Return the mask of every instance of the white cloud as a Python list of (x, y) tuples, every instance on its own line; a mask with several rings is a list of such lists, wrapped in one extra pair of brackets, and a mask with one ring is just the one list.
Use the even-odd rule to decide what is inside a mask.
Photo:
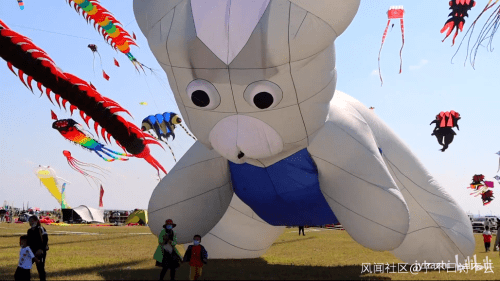
[(371, 75), (375, 76), (379, 74), (379, 71), (376, 69), (372, 71), (370, 75)]
[(428, 63), (428, 60), (422, 59), (417, 65), (413, 65), (409, 66), (409, 69), (412, 70), (417, 70), (421, 68)]

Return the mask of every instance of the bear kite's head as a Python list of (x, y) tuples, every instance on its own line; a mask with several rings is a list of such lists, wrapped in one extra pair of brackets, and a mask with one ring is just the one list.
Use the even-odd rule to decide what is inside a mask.
[(334, 41), (348, 26), (357, 12), (361, 0), (134, 0), (134, 10), (137, 21), (156, 58), (166, 72), (178, 106), (187, 125), (200, 142), (235, 163), (270, 164), (306, 147), (311, 136), (322, 127), (327, 117), (329, 105), (335, 91), (336, 79)]

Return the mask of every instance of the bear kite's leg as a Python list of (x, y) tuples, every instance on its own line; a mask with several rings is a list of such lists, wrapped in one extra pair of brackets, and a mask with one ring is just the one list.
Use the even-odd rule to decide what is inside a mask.
[(283, 226), (274, 226), (270, 225), (257, 216), (252, 209), (239, 199), (235, 193), (229, 207), (226, 212), (216, 226), (207, 234), (202, 238), (203, 244), (209, 253), (210, 258), (215, 259), (232, 259), (257, 258), (264, 254), (281, 234), (285, 227)]

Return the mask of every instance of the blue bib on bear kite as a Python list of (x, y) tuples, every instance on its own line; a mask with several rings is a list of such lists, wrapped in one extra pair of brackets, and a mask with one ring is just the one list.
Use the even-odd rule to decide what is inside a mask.
[(317, 168), (307, 150), (304, 149), (266, 168), (257, 167), (246, 163), (242, 164), (236, 164), (229, 161), (232, 182), (234, 191), (241, 200), (251, 208), (258, 216), (271, 225), (277, 226), (320, 225), (338, 223), (337, 219), (329, 206), (320, 189)]

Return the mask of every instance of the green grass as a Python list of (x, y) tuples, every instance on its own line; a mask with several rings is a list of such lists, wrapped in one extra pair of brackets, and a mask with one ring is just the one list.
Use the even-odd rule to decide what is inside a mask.
[[(212, 260), (204, 267), (202, 279), (220, 280), (237, 279), (258, 279), (262, 280), (291, 279), (313, 280), (318, 279), (404, 279), (464, 280), (492, 280), (500, 278), (500, 268), (494, 268), (500, 264), (500, 258), (498, 252), (485, 253), (481, 235), (475, 234), (477, 262), (482, 263), (487, 255), (492, 261), (494, 274), (485, 274), (484, 272), (454, 273), (438, 272), (420, 273), (416, 275), (394, 273), (361, 275), (361, 263), (396, 263), (401, 262), (389, 252), (375, 252), (361, 246), (352, 240), (346, 232), (329, 230), (311, 231), (306, 230), (306, 236), (297, 236), (297, 229), (286, 229), (265, 255), (256, 259), (228, 260)], [(151, 233), (147, 227), (45, 226), (50, 236), (46, 268), (48, 280), (98, 280), (121, 279), (129, 280), (140, 279), (158, 280), (160, 268), (154, 266), (153, 253), (156, 249), (157, 241), (155, 235), (139, 233)], [(17, 265), (19, 250), (19, 236), (26, 233), (28, 225), (1, 223), (0, 228), (0, 280), (12, 279)], [(187, 280), (189, 267), (184, 263), (177, 273), (177, 280)], [(94, 233), (99, 235), (55, 235), (64, 231)], [(38, 279), (37, 269), (32, 269), (32, 279)], [(180, 252), (184, 253), (183, 248), (179, 247)], [(170, 276), (167, 272), (166, 280)]]

